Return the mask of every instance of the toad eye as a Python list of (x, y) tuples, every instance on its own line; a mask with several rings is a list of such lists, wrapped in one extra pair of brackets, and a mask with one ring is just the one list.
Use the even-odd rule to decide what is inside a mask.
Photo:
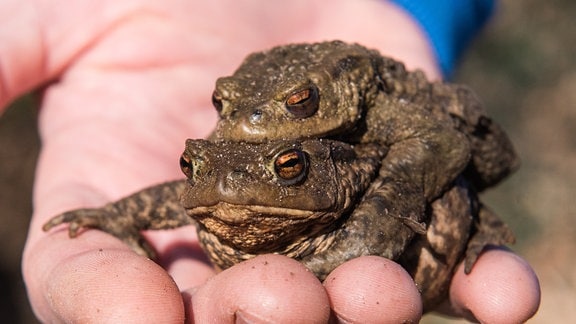
[(187, 178), (192, 179), (194, 175), (194, 168), (189, 156), (185, 153), (181, 155), (179, 163), (182, 171), (186, 176)]
[(212, 95), (212, 103), (215, 108), (218, 112), (221, 112), (223, 107), (222, 98), (222, 97), (218, 91), (216, 90), (215, 89)]
[(276, 174), (285, 184), (290, 185), (300, 182), (307, 175), (308, 169), (308, 162), (306, 154), (302, 151), (297, 149), (291, 149), (278, 155), (274, 162), (274, 170)]
[(316, 112), (318, 108), (319, 102), (318, 89), (314, 86), (305, 89), (301, 89), (291, 94), (286, 100), (285, 104), (287, 111), (293, 115), (298, 118), (306, 118), (312, 116)]

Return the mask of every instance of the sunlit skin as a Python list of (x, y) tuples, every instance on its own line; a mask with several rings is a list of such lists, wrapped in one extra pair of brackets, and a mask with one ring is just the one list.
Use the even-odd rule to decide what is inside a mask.
[[(395, 264), (380, 258), (363, 258), (345, 264), (334, 274), (339, 280), (325, 286), (297, 262), (286, 257), (265, 255), (217, 274), (205, 261), (192, 227), (146, 235), (160, 255), (160, 265), (136, 254), (115, 238), (99, 231), (87, 231), (74, 240), (69, 239), (64, 229), (43, 233), (40, 226), (51, 217), (68, 209), (101, 205), (154, 183), (182, 177), (177, 163), (186, 138), (205, 137), (215, 125), (216, 115), (210, 99), (216, 77), (230, 73), (247, 53), (283, 43), (337, 39), (358, 42), (406, 62), (409, 68), (422, 68), (430, 78), (440, 79), (438, 66), (423, 33), (407, 14), (384, 1), (304, 0), (285, 2), (255, 1), (108, 1), (74, 2), (5, 0), (0, 5), (0, 10), (6, 17), (0, 21), (0, 57), (1, 65), (0, 102), (2, 107), (23, 93), (43, 86), (39, 125), (43, 146), (38, 164), (34, 195), (34, 211), (23, 259), (23, 272), (34, 312), (44, 322), (179, 322), (217, 318), (220, 323), (234, 322), (236, 318), (257, 322), (297, 322), (303, 318), (315, 322), (327, 322), (332, 307), (338, 318), (359, 321), (417, 321), (420, 316), (419, 300), (407, 275)], [(504, 317), (511, 322), (522, 322), (534, 315), (539, 303), (538, 283), (530, 267), (514, 254), (489, 251), (481, 257), (475, 266), (509, 275), (492, 278), (486, 285), (499, 288), (506, 281), (510, 290), (533, 297), (527, 299), (499, 298), (499, 308), (489, 304), (473, 289), (466, 289), (462, 281), (454, 280), (452, 301), (460, 313), (467, 309), (481, 321)], [(364, 311), (360, 306), (350, 309), (340, 305), (363, 291), (376, 291), (378, 295), (366, 294), (366, 301), (380, 302), (380, 312)], [(411, 307), (398, 309), (395, 300), (405, 300)], [(380, 271), (363, 273), (369, 267)], [(471, 275), (470, 282), (482, 279)], [(503, 269), (499, 264), (515, 265)], [(381, 289), (372, 289), (376, 281)], [(510, 276), (524, 279), (510, 281)], [(345, 289), (353, 285), (355, 292)]]

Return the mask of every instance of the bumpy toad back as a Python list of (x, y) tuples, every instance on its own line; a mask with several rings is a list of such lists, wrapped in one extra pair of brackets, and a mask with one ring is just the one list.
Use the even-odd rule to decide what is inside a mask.
[[(281, 46), (250, 55), (232, 76), (218, 79), (213, 97), (213, 102), (221, 117), (213, 137), (218, 139), (253, 142), (263, 142), (276, 139), (337, 138), (349, 143), (374, 142), (390, 146), (404, 146), (406, 151), (417, 150), (422, 164), (444, 166), (435, 168), (452, 181), (460, 166), (457, 162), (465, 161), (469, 177), (479, 190), (495, 184), (518, 166), (518, 160), (506, 135), (486, 114), (478, 100), (470, 90), (463, 86), (428, 82), (421, 72), (408, 72), (401, 63), (359, 45), (335, 41), (312, 44), (296, 44)], [(462, 136), (466, 136), (471, 148), (463, 147)], [(437, 147), (433, 153), (418, 147)], [(450, 155), (448, 159), (437, 159), (438, 155)]]

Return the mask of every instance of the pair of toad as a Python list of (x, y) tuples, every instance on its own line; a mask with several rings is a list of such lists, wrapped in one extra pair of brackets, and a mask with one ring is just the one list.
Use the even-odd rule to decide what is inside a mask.
[(428, 82), (421, 72), (407, 72), (402, 64), (359, 45), (336, 41), (314, 44), (285, 45), (250, 55), (232, 76), (218, 79), (212, 100), (221, 117), (210, 140), (188, 140), (179, 164), (188, 179), (154, 186), (98, 209), (75, 210), (55, 217), (44, 226), (45, 231), (61, 223), (68, 223), (72, 238), (83, 227), (97, 228), (120, 238), (139, 253), (153, 257), (155, 253), (140, 234), (140, 230), (173, 228), (190, 224), (196, 224), (201, 243), (215, 266), (221, 269), (263, 253), (280, 253), (301, 261), (321, 279), (343, 262), (362, 255), (378, 255), (398, 261), (413, 277), (421, 292), (425, 309), (430, 310), (445, 298), (456, 265), (464, 259), (467, 273), (484, 247), (490, 244), (499, 245), (513, 242), (513, 236), (506, 226), (479, 201), (476, 193), (496, 184), (517, 167), (518, 160), (505, 133), (489, 118), (472, 92), (463, 86)]

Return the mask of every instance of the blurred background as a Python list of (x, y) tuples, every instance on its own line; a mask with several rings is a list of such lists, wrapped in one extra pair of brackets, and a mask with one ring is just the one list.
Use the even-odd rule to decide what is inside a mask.
[[(521, 169), (500, 186), (484, 194), (484, 201), (507, 221), (517, 234), (517, 244), (512, 248), (530, 262), (539, 276), (542, 288), (542, 302), (540, 311), (529, 323), (565, 322), (576, 317), (576, 155), (576, 0), (525, 0), (521, 1), (501, 1), (497, 14), (490, 25), (470, 49), (458, 71), (454, 81), (470, 85), (484, 102), (490, 114), (503, 125), (510, 135), (523, 161)], [(20, 258), (32, 209), (31, 198), (35, 162), (40, 144), (36, 127), (37, 104), (31, 96), (19, 99), (0, 119), (0, 267), (0, 323), (36, 323), (28, 303), (20, 271)], [(428, 314), (423, 323), (455, 323), (460, 322)]]

